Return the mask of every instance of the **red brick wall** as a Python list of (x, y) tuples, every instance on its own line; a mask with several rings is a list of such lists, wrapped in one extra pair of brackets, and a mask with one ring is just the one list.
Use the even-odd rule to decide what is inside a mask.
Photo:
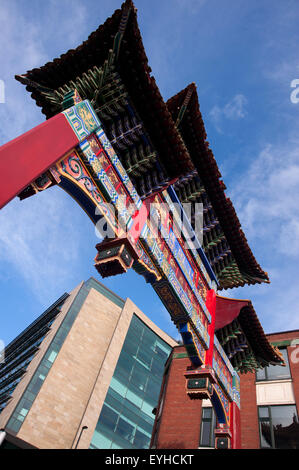
[[(191, 365), (189, 358), (185, 357), (183, 358), (173, 358), (171, 362), (168, 374), (165, 397), (162, 414), (158, 425), (157, 432), (156, 448), (161, 449), (197, 449), (199, 445), (201, 413), (201, 400), (191, 400), (186, 393), (186, 380), (184, 376), (187, 367)], [(185, 353), (185, 347), (181, 346), (174, 348), (174, 356), (179, 353)]]
[(260, 447), (259, 440), (258, 415), (256, 401), (255, 374), (251, 373), (241, 375), (240, 380), (241, 416), (241, 449), (256, 449)]
[(271, 334), (267, 334), (267, 337), (270, 342), (275, 342), (279, 341), (290, 340), (294, 339), (299, 338), (299, 330), (295, 330), (293, 331), (289, 331)]
[[(192, 400), (187, 396), (185, 388), (186, 384), (184, 374), (188, 366), (192, 365), (187, 357), (181, 358), (175, 358), (179, 354), (185, 354), (185, 346), (180, 346), (173, 349), (174, 357), (171, 362), (167, 379), (165, 398), (162, 414), (157, 426), (157, 434), (156, 448), (195, 449), (198, 447), (200, 438), (201, 410), (201, 400)], [(256, 397), (255, 374), (244, 374), (240, 376), (241, 386), (240, 397), (241, 395), (241, 441), (242, 449), (257, 449), (260, 447), (258, 417)], [(299, 397), (299, 344), (297, 348), (288, 346), (288, 353), (294, 392), (298, 413)], [(299, 329), (297, 331), (268, 335), (269, 342), (288, 341), (299, 338)]]

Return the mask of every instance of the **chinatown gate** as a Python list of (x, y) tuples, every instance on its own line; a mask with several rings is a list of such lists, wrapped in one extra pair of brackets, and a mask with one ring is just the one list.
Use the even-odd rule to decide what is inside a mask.
[[(127, 1), (81, 45), (42, 67), (16, 77), (28, 90), (47, 118), (45, 122), (0, 148), (0, 208), (17, 195), (21, 200), (57, 184), (73, 197), (88, 215), (104, 238), (96, 247), (95, 267), (103, 277), (124, 273), (131, 267), (154, 288), (181, 334), (191, 365), (185, 372), (186, 393), (192, 399), (210, 398), (216, 413), (217, 421), (215, 446), (219, 448), (240, 448), (240, 384), (239, 375), (272, 364), (284, 364), (281, 355), (267, 340), (251, 303), (217, 296), (217, 290), (270, 281), (257, 262), (249, 247), (231, 202), (225, 195), (225, 188), (214, 157), (207, 141), (195, 84), (190, 85), (165, 103), (151, 74), (137, 22), (136, 10), (131, 0)], [(195, 207), (203, 207), (203, 236), (200, 244), (194, 230), (194, 223), (199, 216)], [(191, 202), (194, 208), (186, 215), (182, 206)], [(178, 420), (188, 419), (181, 410)]]

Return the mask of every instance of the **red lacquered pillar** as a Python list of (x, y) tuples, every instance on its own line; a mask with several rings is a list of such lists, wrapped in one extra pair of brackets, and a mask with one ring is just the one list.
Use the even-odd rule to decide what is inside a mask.
[(240, 409), (236, 403), (232, 402), (230, 405), (230, 420), (231, 442), (231, 448), (234, 449), (241, 449), (241, 426)]
[(214, 341), (216, 313), (216, 292), (212, 289), (210, 289), (207, 294), (206, 305), (207, 308), (211, 316), (211, 322), (208, 326), (208, 332), (210, 340), (209, 347), (208, 352), (207, 350), (205, 364), (207, 366), (213, 367), (213, 357)]

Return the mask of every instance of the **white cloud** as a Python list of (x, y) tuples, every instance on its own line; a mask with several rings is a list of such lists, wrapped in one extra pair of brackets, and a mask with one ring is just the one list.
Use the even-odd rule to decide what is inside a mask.
[[(0, 52), (0, 61), (1, 65), (0, 80), (4, 80), (5, 90), (5, 103), (0, 103), (0, 118), (1, 122), (0, 137), (0, 146), (45, 120), (40, 110), (35, 104), (23, 86), (14, 79), (15, 74), (22, 74), (31, 69), (41, 66), (54, 58), (48, 54), (62, 54), (70, 47), (75, 47), (83, 40), (86, 26), (86, 6), (77, 0), (73, 0), (71, 9), (67, 3), (54, 0), (49, 1), (41, 12), (39, 22), (34, 12), (30, 16), (25, 14), (25, 5), (13, 0), (2, 0), (0, 11), (0, 42), (2, 46)], [(58, 28), (57, 21), (57, 15), (60, 19)]]
[(25, 96), (26, 92), (14, 79), (15, 74), (22, 73), (31, 67), (35, 67), (41, 64), (45, 61), (46, 57), (45, 51), (40, 40), (40, 29), (38, 25), (24, 19), (20, 20), (20, 13), (18, 10), (16, 2), (12, 1), (8, 2), (4, 0), (1, 4), (0, 15), (0, 42), (2, 46), (0, 52), (0, 60), (1, 64), (0, 79), (4, 81), (5, 87), (5, 102), (0, 105), (0, 118), (1, 122), (0, 139), (0, 145), (16, 137), (38, 123), (38, 110), (31, 111), (35, 108), (28, 106), (29, 100), (29, 96)]
[(241, 94), (237, 94), (233, 99), (224, 106), (223, 111), (224, 116), (229, 119), (233, 120), (240, 119), (245, 117), (247, 113), (245, 109), (246, 103), (247, 105), (247, 100), (245, 96)]
[(78, 262), (80, 238), (80, 234), (63, 192), (55, 187), (21, 202), (17, 198), (0, 211), (0, 257), (2, 269), (7, 271), (8, 267), (12, 268), (26, 281), (28, 288), (44, 303), (44, 299), (51, 298), (51, 293), (56, 292), (58, 285), (67, 285)]
[(297, 137), (293, 138), (290, 134), (283, 143), (265, 145), (248, 169), (241, 175), (236, 175), (230, 196), (234, 203), (244, 231), (255, 256), (262, 266), (268, 273), (271, 285), (257, 285), (231, 291), (235, 297), (252, 299), (253, 304), (266, 332), (280, 331), (295, 329), (299, 327), (299, 313), (298, 309), (299, 299), (298, 277), (299, 243), (299, 145)]
[(264, 71), (264, 76), (269, 79), (276, 81), (283, 85), (289, 85), (293, 79), (299, 78), (299, 65), (298, 60), (294, 59), (288, 59), (290, 58), (279, 61), (275, 66), (270, 69), (266, 67)]
[[(71, 203), (63, 192), (54, 188), (22, 202), (17, 199), (0, 211), (0, 256), (3, 272), (0, 277), (5, 277), (10, 272), (15, 272), (26, 281), (27, 285), (42, 303), (57, 292), (57, 285), (69, 285), (68, 281), (72, 279), (78, 262), (79, 243), (82, 242), (79, 228), (73, 219)], [(3, 46), (0, 51), (0, 59), (1, 65), (0, 78), (5, 83), (5, 103), (0, 104), (0, 145), (18, 136), (41, 122), (45, 119), (25, 88), (14, 79), (14, 75), (42, 65), (53, 58), (51, 49), (55, 44), (64, 48), (76, 46), (83, 38), (86, 16), (86, 6), (77, 0), (72, 1), (72, 7), (66, 2), (49, 1), (38, 13), (34, 11), (28, 16), (25, 4), (14, 0), (2, 0), (0, 12), (0, 42)], [(59, 28), (56, 20), (59, 13)], [(63, 48), (58, 54), (65, 52)]]
[[(1, 48), (1, 73), (5, 74), (6, 79), (11, 72), (18, 73), (24, 72), (27, 68), (38, 66), (45, 58), (45, 52), (40, 39), (41, 28), (38, 23), (34, 23), (25, 19), (24, 17), (20, 17), (20, 12), (15, 1), (4, 1), (1, 2), (0, 17), (0, 40), (1, 44), (6, 46)], [(22, 69), (17, 71), (16, 66)]]
[(238, 181), (234, 188), (232, 200), (237, 201), (238, 213), (243, 222), (243, 226), (248, 237), (253, 238), (266, 238), (275, 244), (275, 250), (292, 257), (299, 257), (299, 244), (296, 240), (299, 224), (299, 147), (296, 142), (292, 143), (287, 142), (283, 145), (277, 146), (267, 145), (260, 153), (249, 169), (242, 177), (238, 177)]
[[(54, 0), (50, 0), (47, 5), (47, 26), (44, 37), (48, 37), (48, 40), (53, 41), (53, 37), (58, 44), (63, 46), (63, 50), (57, 51), (59, 55), (66, 52), (67, 48), (75, 48), (83, 41), (90, 32), (88, 28), (87, 17), (88, 10), (85, 4), (79, 0), (72, 0), (71, 5), (69, 1)], [(59, 27), (57, 27), (57, 18), (60, 18)]]
[(295, 218), (290, 218), (287, 224), (282, 226), (279, 241), (279, 248), (281, 252), (287, 256), (293, 255), (299, 257), (299, 217)]
[(218, 132), (222, 133), (222, 124), (224, 119), (233, 120), (238, 120), (243, 118), (247, 115), (246, 106), (248, 102), (246, 97), (242, 94), (236, 94), (231, 100), (222, 107), (215, 105), (210, 111), (209, 115), (216, 128)]

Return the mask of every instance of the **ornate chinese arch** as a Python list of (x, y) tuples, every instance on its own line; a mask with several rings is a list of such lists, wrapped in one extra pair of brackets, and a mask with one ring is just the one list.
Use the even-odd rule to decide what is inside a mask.
[[(165, 103), (150, 73), (137, 22), (136, 11), (131, 0), (127, 0), (104, 25), (100, 26), (83, 44), (55, 61), (16, 78), (25, 85), (47, 117), (46, 122), (0, 148), (0, 171), (2, 182), (0, 197), (0, 208), (16, 196), (24, 199), (55, 184), (62, 188), (76, 200), (100, 231), (106, 225), (105, 238), (96, 248), (95, 267), (103, 277), (124, 273), (131, 267), (151, 284), (164, 304), (181, 335), (193, 367), (186, 371), (186, 393), (194, 399), (210, 398), (217, 415), (216, 445), (237, 448), (240, 444), (239, 436), (240, 382), (238, 373), (282, 362), (281, 356), (268, 342), (249, 304), (235, 309), (233, 316), (227, 315), (216, 292), (220, 289), (270, 281), (257, 263), (248, 245), (230, 200), (226, 197), (217, 164), (207, 142), (194, 83)], [(182, 203), (199, 203), (203, 205), (203, 243), (199, 243), (193, 228), (197, 213), (184, 220), (184, 232), (181, 228)]]

